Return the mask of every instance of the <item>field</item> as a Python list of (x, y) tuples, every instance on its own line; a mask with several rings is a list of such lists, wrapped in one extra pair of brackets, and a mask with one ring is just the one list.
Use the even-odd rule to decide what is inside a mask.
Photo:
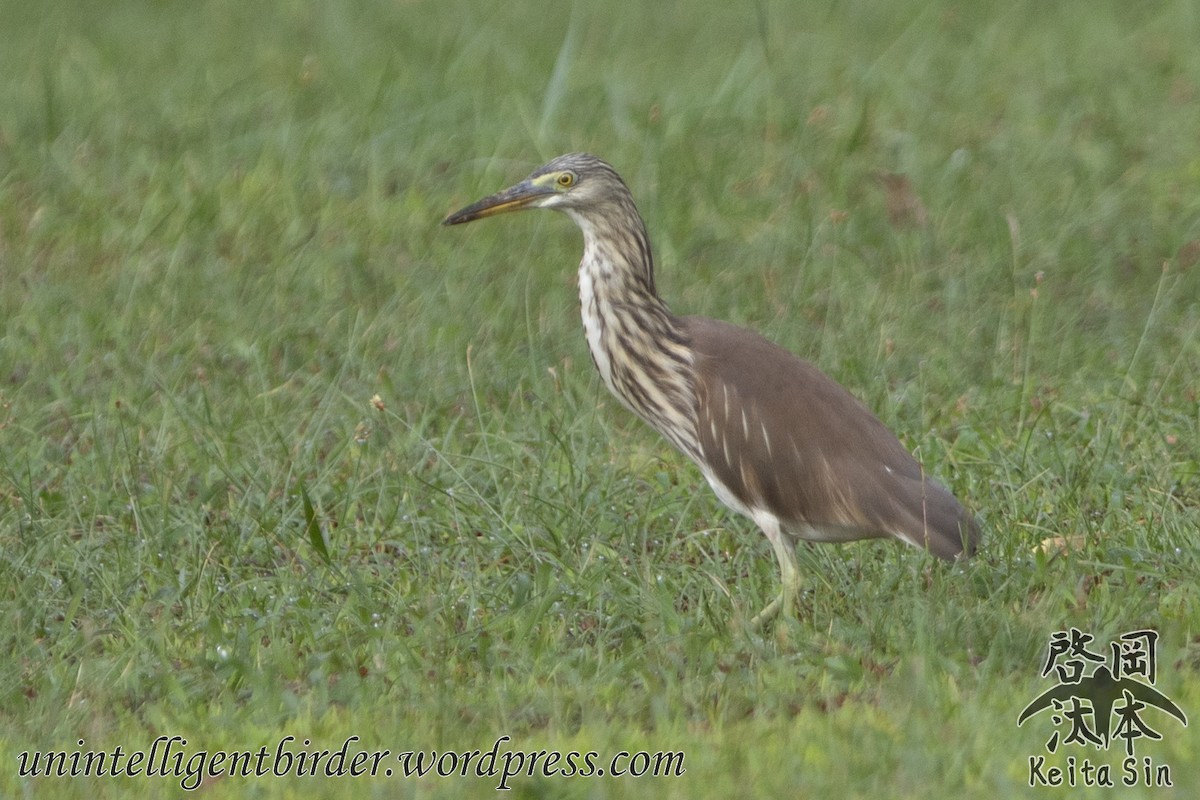
[[(220, 2), (0, 3), (0, 616), (0, 797), (176, 797), (199, 782), (204, 798), (482, 797), (622, 798), (1029, 796), (1035, 756), (1077, 784), (1071, 796), (1114, 797), (1083, 764), (1108, 765), (1119, 786), (1127, 742), (1118, 735), (1107, 748), (1048, 740), (1071, 731), (1069, 704), (1016, 724), (1023, 707), (1057, 683), (1043, 672), (1054, 632), (1078, 628), (1100, 656), (1125, 632), (1157, 632), (1155, 687), (1188, 714), (1190, 728), (1152, 707), (1140, 717), (1162, 740), (1136, 739), (1135, 797), (1168, 776), (1178, 797), (1200, 793), (1200, 10), (1190, 0), (977, 4), (932, 0), (732, 3)], [(797, 614), (760, 634), (747, 621), (779, 588), (771, 547), (750, 522), (722, 509), (696, 469), (609, 397), (586, 353), (574, 283), (582, 238), (566, 218), (537, 212), (444, 229), (445, 214), (518, 180), (555, 154), (597, 152), (625, 175), (652, 233), (661, 293), (676, 311), (746, 324), (811, 360), (860, 396), (979, 517), (986, 537), (978, 559), (953, 566), (886, 541), (798, 548), (806, 588)], [(156, 754), (174, 773), (65, 778), (30, 775), (33, 754), (59, 753), (59, 768), (118, 748)], [(229, 775), (218, 754), (262, 750), (285, 777)], [(405, 751), (438, 751), (434, 770), (405, 775)], [(305, 763), (322, 774), (351, 736), (341, 777), (303, 777)], [(347, 774), (358, 752), (379, 756), (376, 776)]]

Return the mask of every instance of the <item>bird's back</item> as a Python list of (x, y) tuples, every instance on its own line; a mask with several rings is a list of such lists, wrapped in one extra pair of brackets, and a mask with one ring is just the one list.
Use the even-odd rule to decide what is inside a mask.
[(701, 465), (710, 481), (735, 508), (747, 513), (766, 509), (794, 534), (805, 538), (836, 541), (894, 536), (948, 559), (974, 551), (980, 534), (973, 516), (944, 488), (928, 477), (902, 444), (857, 398), (809, 363), (751, 331), (727, 323), (699, 317), (685, 317), (680, 320), (695, 353), (694, 380), (697, 408), (697, 434), (705, 463)]

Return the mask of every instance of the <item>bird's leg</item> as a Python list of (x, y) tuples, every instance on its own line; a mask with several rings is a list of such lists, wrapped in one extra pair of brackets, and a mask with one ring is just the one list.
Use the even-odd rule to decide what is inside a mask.
[(755, 521), (766, 535), (772, 546), (781, 571), (781, 593), (751, 620), (751, 626), (760, 630), (765, 624), (778, 615), (785, 617), (791, 614), (793, 602), (799, 594), (801, 583), (793, 544), (785, 534), (779, 521), (773, 514), (761, 513), (754, 516)]

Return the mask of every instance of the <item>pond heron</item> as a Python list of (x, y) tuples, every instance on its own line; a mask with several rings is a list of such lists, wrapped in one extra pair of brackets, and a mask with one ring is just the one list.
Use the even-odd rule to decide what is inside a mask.
[(584, 249), (578, 272), (582, 320), (592, 359), (606, 386), (622, 403), (696, 463), (721, 502), (756, 522), (770, 542), (781, 571), (782, 591), (751, 622), (756, 626), (790, 610), (801, 584), (794, 547), (798, 540), (829, 542), (892, 537), (948, 560), (972, 555), (981, 535), (976, 521), (948, 490), (930, 478), (894, 435), (848, 391), (807, 362), (750, 330), (707, 318), (674, 315), (656, 292), (651, 249), (646, 229), (628, 188), (611, 165), (590, 154), (571, 154), (556, 158), (516, 185), (467, 206), (443, 220), (449, 226), (511, 211), (539, 208), (563, 211), (583, 230)]

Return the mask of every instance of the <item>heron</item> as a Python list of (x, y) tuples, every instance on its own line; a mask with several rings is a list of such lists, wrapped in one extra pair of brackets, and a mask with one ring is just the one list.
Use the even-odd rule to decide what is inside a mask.
[(976, 519), (946, 488), (931, 478), (895, 435), (850, 392), (807, 361), (750, 330), (710, 318), (675, 315), (656, 291), (653, 256), (647, 229), (626, 183), (608, 163), (591, 154), (577, 153), (557, 157), (516, 184), (450, 214), (442, 224), (455, 225), (526, 208), (563, 211), (583, 231), (584, 247), (577, 274), (582, 320), (591, 357), (606, 387), (619, 401), (696, 464), (719, 500), (753, 521), (768, 538), (780, 570), (781, 590), (750, 622), (756, 629), (781, 614), (790, 615), (802, 586), (796, 555), (798, 541), (837, 542), (892, 537), (948, 561), (972, 556), (982, 535)]

